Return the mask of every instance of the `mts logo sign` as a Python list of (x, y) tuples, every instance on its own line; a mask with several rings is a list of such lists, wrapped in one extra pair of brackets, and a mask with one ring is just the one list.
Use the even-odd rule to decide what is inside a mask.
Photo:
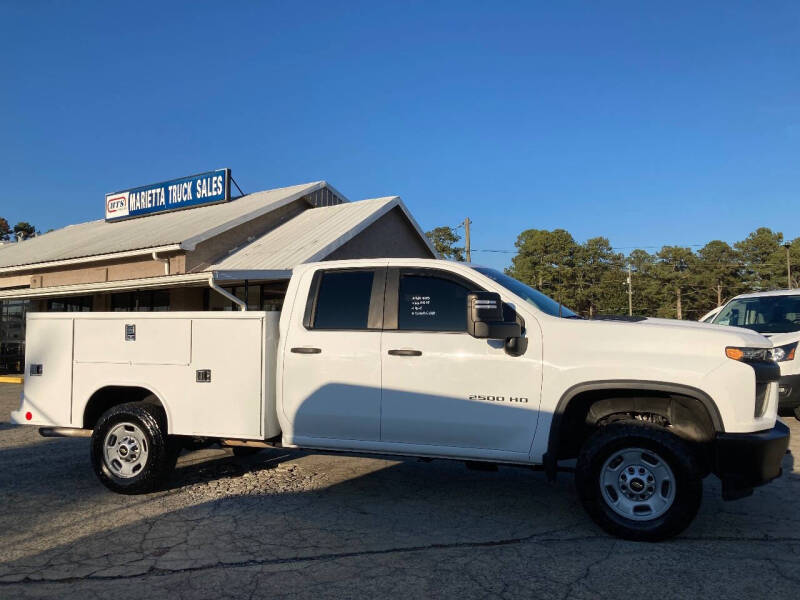
[(127, 216), (129, 213), (129, 192), (124, 192), (122, 193), (106, 195), (106, 219)]

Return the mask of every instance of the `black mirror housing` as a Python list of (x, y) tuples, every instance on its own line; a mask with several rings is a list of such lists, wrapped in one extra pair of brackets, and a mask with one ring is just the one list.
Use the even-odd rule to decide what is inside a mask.
[(499, 294), (492, 292), (484, 292), (472, 292), (467, 295), (467, 310), (468, 332), (474, 337), (484, 339), (496, 339), (503, 340), (522, 336), (520, 324), (515, 321), (507, 322), (503, 320), (503, 304)]
[(503, 340), (511, 338), (516, 338), (521, 336), (521, 328), (519, 324), (515, 322), (476, 322), (474, 337), (479, 338)]

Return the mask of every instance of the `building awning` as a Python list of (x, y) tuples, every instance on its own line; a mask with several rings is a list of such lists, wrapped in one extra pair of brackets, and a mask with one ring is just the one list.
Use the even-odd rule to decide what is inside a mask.
[(208, 286), (211, 276), (215, 282), (226, 284), (248, 280), (253, 281), (280, 281), (290, 279), (292, 270), (226, 270), (224, 271), (206, 271), (188, 274), (170, 275), (136, 279), (34, 288), (20, 288), (4, 290), (0, 290), (0, 299), (20, 299), (77, 296), (99, 293), (121, 292), (133, 290), (195, 286)]

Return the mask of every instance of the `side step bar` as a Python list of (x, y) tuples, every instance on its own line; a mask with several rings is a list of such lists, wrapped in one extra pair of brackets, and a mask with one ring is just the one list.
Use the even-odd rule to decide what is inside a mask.
[(224, 447), (239, 447), (262, 448), (281, 448), (282, 446), (279, 440), (275, 441), (261, 441), (247, 440), (225, 439), (220, 439), (219, 444)]
[(70, 428), (64, 427), (43, 427), (39, 429), (39, 434), (43, 437), (91, 437), (92, 433), (91, 429)]
[[(73, 437), (80, 438), (91, 437), (92, 433), (92, 429), (87, 429), (63, 427), (43, 427), (39, 429), (39, 434), (43, 437), (51, 438), (60, 437)], [(231, 447), (270, 448), (281, 447), (280, 441), (259, 441), (228, 439), (217, 440), (222, 446)]]

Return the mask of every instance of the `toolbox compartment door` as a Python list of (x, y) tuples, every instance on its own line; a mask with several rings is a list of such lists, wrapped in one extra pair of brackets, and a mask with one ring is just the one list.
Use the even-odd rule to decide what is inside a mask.
[[(264, 383), (264, 319), (201, 318), (192, 320), (192, 358), (189, 379), (186, 383), (193, 421), (193, 429), (196, 434), (217, 437), (259, 438), (263, 436), (262, 394)], [(197, 372), (207, 372), (207, 380)]]
[(105, 319), (75, 317), (75, 347), (74, 351), (76, 363), (109, 363), (139, 365), (188, 365), (190, 361), (191, 345), (191, 320), (176, 318), (151, 318), (121, 317)]
[(58, 319), (36, 319), (29, 316), (27, 321), (25, 359), (25, 372), (21, 413), (31, 412), (31, 424), (42, 425), (69, 426), (71, 422), (73, 324), (72, 318)]

